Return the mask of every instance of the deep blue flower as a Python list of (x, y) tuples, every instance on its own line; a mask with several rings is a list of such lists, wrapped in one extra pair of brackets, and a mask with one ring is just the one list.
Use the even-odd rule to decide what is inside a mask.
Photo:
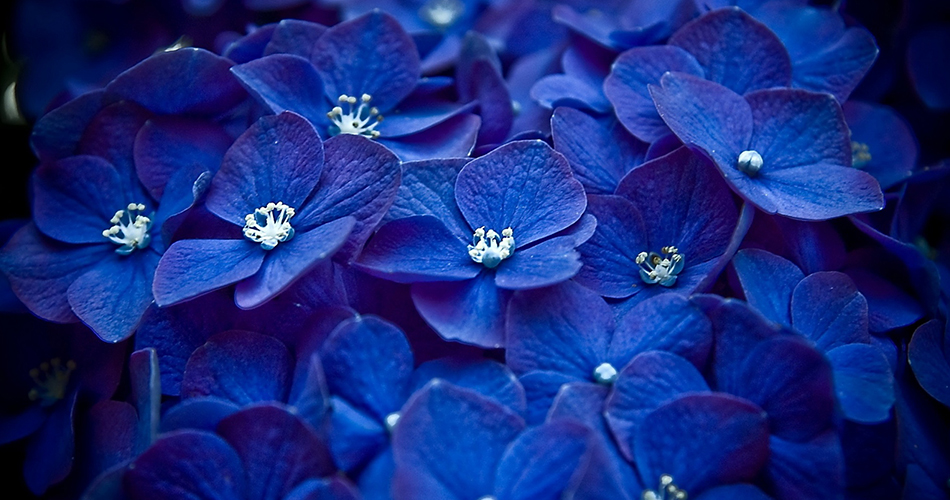
[[(581, 219), (587, 202), (582, 185), (574, 179), (567, 161), (541, 141), (517, 141), (503, 146), (461, 168), (455, 183), (441, 183), (439, 191), (432, 191), (424, 182), (438, 179), (437, 173), (419, 179), (417, 186), (407, 186), (409, 195), (417, 197), (423, 203), (414, 216), (391, 221), (380, 229), (356, 262), (360, 268), (378, 277), (412, 284), (413, 300), (421, 315), (442, 337), (487, 347), (501, 347), (504, 343), (504, 321), (506, 304), (512, 290), (538, 288), (558, 283), (572, 277), (580, 268), (579, 254), (574, 249), (589, 236), (594, 221), (585, 218), (575, 229), (577, 234), (565, 231)], [(451, 176), (453, 172), (444, 168), (441, 173)]]
[(690, 0), (678, 0), (660, 3), (641, 0), (621, 0), (612, 2), (602, 2), (596, 4), (581, 2), (584, 7), (574, 8), (568, 4), (557, 5), (553, 10), (554, 19), (562, 24), (605, 47), (619, 51), (635, 46), (654, 44), (668, 37), (673, 32), (697, 14), (697, 3)]
[(842, 108), (851, 133), (852, 159), (852, 166), (863, 170), (876, 177), (883, 190), (891, 187), (910, 176), (916, 166), (918, 148), (915, 136), (906, 121), (895, 111), (889, 107), (852, 100), (843, 104)]
[(279, 115), (264, 117), (244, 133), (227, 152), (221, 169), (212, 182), (206, 203), (209, 210), (221, 219), (231, 224), (235, 239), (198, 239), (177, 241), (169, 249), (156, 270), (154, 287), (156, 302), (162, 306), (175, 304), (238, 282), (234, 301), (239, 307), (248, 309), (262, 305), (286, 289), (315, 266), (341, 249), (346, 257), (354, 254), (393, 201), (400, 178), (399, 162), (392, 153), (364, 138), (345, 135), (330, 139), (326, 144), (326, 160), (324, 164), (324, 145), (311, 125), (299, 115), (287, 112)]
[(531, 97), (545, 108), (554, 108), (558, 106), (569, 106), (599, 114), (604, 114), (610, 111), (611, 105), (604, 93), (603, 83), (615, 58), (613, 53), (595, 45), (578, 42), (567, 48), (561, 56), (560, 61), (563, 73), (550, 75), (539, 78), (531, 88)]
[(883, 198), (878, 182), (866, 172), (851, 168), (851, 150), (848, 131), (840, 106), (829, 95), (790, 89), (771, 89), (752, 92), (743, 97), (716, 83), (681, 73), (670, 73), (663, 76), (660, 86), (649, 86), (658, 110), (666, 123), (683, 142), (698, 148), (710, 156), (734, 190), (762, 211), (805, 220), (821, 220), (853, 213), (877, 210), (883, 207)]
[[(404, 160), (465, 156), (472, 150), (480, 121), (467, 113), (470, 107), (442, 100), (427, 94), (425, 87), (420, 85), (420, 63), (415, 44), (392, 17), (380, 12), (373, 12), (327, 29), (313, 26), (306, 37), (296, 36), (295, 41), (313, 43), (309, 47), (295, 44), (289, 53), (274, 52), (262, 58), (235, 67), (232, 71), (256, 98), (273, 112), (292, 111), (306, 117), (324, 137), (341, 134), (360, 135), (380, 142)], [(281, 23), (275, 31), (274, 40), (285, 30), (294, 29), (293, 25)]]
[(950, 358), (947, 354), (946, 348), (949, 329), (942, 329), (939, 321), (933, 319), (918, 328), (914, 333), (908, 351), (908, 361), (921, 387), (929, 393), (932, 397), (946, 406), (950, 406), (950, 387), (948, 383), (950, 379)]
[(741, 237), (742, 230), (737, 230), (739, 216), (732, 196), (722, 179), (708, 162), (684, 147), (670, 154), (644, 164), (632, 170), (621, 180), (615, 195), (591, 195), (588, 211), (598, 219), (598, 226), (590, 240), (580, 247), (584, 265), (577, 277), (577, 281), (606, 297), (622, 299), (632, 297), (634, 302), (662, 293), (688, 294), (702, 287), (704, 282), (717, 274), (728, 257), (727, 250), (733, 237)]

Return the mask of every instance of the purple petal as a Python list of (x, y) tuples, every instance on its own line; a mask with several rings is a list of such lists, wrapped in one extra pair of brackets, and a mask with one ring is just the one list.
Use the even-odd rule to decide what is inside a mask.
[(132, 499), (143, 500), (158, 498), (192, 497), (212, 500), (236, 500), (244, 498), (245, 473), (239, 456), (227, 442), (213, 433), (198, 431), (179, 431), (165, 435), (130, 465), (125, 475), (126, 490)]
[(44, 163), (54, 161), (75, 154), (85, 129), (95, 115), (102, 107), (103, 90), (94, 90), (80, 96), (47, 113), (36, 121), (30, 139), (30, 144), (37, 157)]
[(791, 84), (792, 69), (791, 60), (781, 41), (770, 29), (738, 8), (734, 7), (711, 12), (685, 25), (670, 37), (669, 44), (683, 49), (692, 54), (705, 71), (706, 78), (722, 85), (739, 94), (744, 94), (752, 90), (775, 87), (787, 87)]
[(425, 321), (445, 339), (491, 348), (501, 347), (505, 344), (504, 325), (505, 311), (510, 292), (499, 288), (495, 285), (493, 273), (483, 272), (473, 279), (455, 282), (416, 283), (411, 288), (412, 299), (418, 311)]
[(747, 301), (767, 318), (780, 324), (791, 326), (790, 305), (794, 288), (804, 277), (802, 271), (792, 262), (763, 250), (755, 249), (745, 249), (738, 252), (732, 261), (742, 288), (743, 293)]
[(334, 469), (328, 449), (314, 431), (297, 416), (277, 406), (265, 405), (246, 409), (225, 418), (218, 425), (217, 432), (235, 449), (245, 468), (247, 480), (246, 498), (269, 500), (280, 500), (297, 485), (307, 479), (331, 475)]
[(379, 142), (386, 147), (404, 161), (419, 161), (433, 159), (443, 159), (463, 157), (467, 156), (473, 151), (482, 119), (475, 115), (465, 113), (455, 115), (431, 127), (412, 134), (396, 137), (381, 137)]
[(135, 140), (134, 151), (136, 169), (140, 179), (155, 199), (161, 199), (166, 185), (180, 170), (216, 172), (226, 151), (234, 139), (221, 127), (206, 121), (194, 120), (181, 117), (152, 117), (140, 130)]
[(139, 250), (133, 255), (107, 258), (91, 269), (78, 277), (67, 289), (67, 296), (74, 313), (85, 323), (105, 342), (119, 342), (131, 336), (140, 322), (146, 310), (153, 301), (152, 294), (152, 279), (160, 257), (153, 252)]
[(164, 434), (172, 431), (185, 429), (214, 431), (222, 419), (240, 410), (239, 406), (229, 401), (211, 397), (196, 397), (182, 400), (174, 406), (165, 411), (161, 418), (160, 431)]
[(374, 276), (401, 283), (412, 283), (430, 281), (452, 281), (470, 279), (478, 275), (482, 267), (474, 262), (468, 254), (466, 246), (457, 236), (452, 234), (439, 219), (431, 216), (417, 216), (394, 220), (384, 225), (368, 243), (359, 257), (357, 263), (358, 268)]
[(821, 272), (812, 274), (803, 279), (795, 288), (791, 298), (791, 317), (794, 328), (815, 342), (819, 349), (827, 351), (839, 346), (854, 343), (869, 343), (867, 303), (848, 276), (838, 272)]
[(574, 276), (581, 268), (580, 254), (575, 249), (577, 242), (575, 238), (570, 236), (552, 238), (522, 250), (518, 250), (502, 265), (496, 270), (495, 281), (499, 288), (514, 290), (524, 290), (544, 287), (556, 284), (567, 280)]
[(228, 110), (246, 98), (246, 94), (229, 71), (233, 63), (206, 50), (193, 48), (184, 48), (150, 57), (116, 77), (106, 88), (105, 98), (109, 100), (123, 99), (133, 101), (158, 114), (183, 114), (218, 115)]
[(328, 29), (314, 46), (311, 60), (324, 82), (327, 96), (333, 99), (342, 94), (358, 97), (363, 94), (370, 94), (373, 98), (373, 105), (386, 112), (408, 95), (416, 85), (421, 73), (419, 57), (414, 43), (394, 18), (380, 11), (374, 11)]
[(330, 139), (325, 143), (326, 153), (326, 162), (318, 184), (310, 200), (298, 213), (297, 224), (302, 230), (348, 216), (355, 217), (356, 223), (350, 237), (336, 258), (346, 261), (354, 257), (391, 205), (396, 195), (401, 177), (400, 161), (384, 147), (366, 138), (350, 135), (340, 135)]
[(633, 48), (621, 54), (613, 65), (610, 73), (604, 81), (604, 92), (614, 107), (617, 117), (627, 130), (639, 139), (648, 142), (653, 142), (668, 133), (669, 129), (661, 118), (647, 85), (658, 85), (666, 72), (675, 71), (702, 77), (705, 73), (692, 55), (676, 46), (650, 46)]
[(807, 442), (798, 442), (787, 440), (774, 436), (770, 437), (770, 450), (771, 454), (765, 476), (778, 498), (811, 498), (827, 495), (829, 491), (841, 491), (844, 487), (844, 458), (837, 432), (829, 431)]
[(877, 57), (878, 49), (873, 35), (862, 27), (856, 26), (847, 29), (837, 41), (806, 58), (795, 60), (793, 78), (795, 86), (814, 91), (832, 93), (839, 102), (844, 102), (869, 70)]
[(614, 327), (613, 313), (605, 302), (593, 292), (572, 282), (567, 282), (558, 286), (535, 291), (523, 291), (515, 294), (509, 304), (507, 321), (508, 339), (506, 361), (513, 371), (519, 375), (538, 370), (558, 372), (579, 380), (592, 380), (594, 368), (607, 361), (607, 351), (610, 335)]
[(321, 354), (330, 390), (334, 394), (345, 399), (356, 408), (373, 416), (382, 421), (391, 413), (398, 411), (402, 406), (407, 396), (408, 383), (414, 364), (412, 352), (404, 334), (394, 325), (374, 316), (362, 316), (341, 323), (324, 343)]
[(498, 362), (486, 359), (455, 357), (444, 357), (421, 364), (413, 373), (410, 385), (413, 392), (420, 390), (430, 381), (437, 378), (442, 379), (464, 389), (469, 389), (494, 400), (522, 415), (526, 412), (526, 398), (524, 389), (513, 372), (505, 365)]
[(699, 309), (691, 305), (686, 298), (670, 294), (652, 297), (638, 304), (619, 320), (617, 328), (610, 342), (608, 360), (617, 367), (624, 366), (636, 354), (649, 350), (661, 350), (679, 355), (700, 368), (704, 366), (713, 342), (711, 327), (708, 320)]
[(290, 384), (291, 359), (288, 350), (280, 341), (265, 335), (235, 330), (218, 334), (212, 337), (192, 354), (186, 366), (181, 387), (181, 396), (185, 398), (212, 396), (232, 402), (242, 406), (263, 401), (286, 401)]
[(67, 243), (108, 243), (102, 232), (110, 227), (112, 218), (117, 209), (123, 209), (130, 203), (143, 203), (149, 200), (126, 200), (119, 174), (111, 164), (101, 158), (93, 156), (74, 156), (51, 164), (41, 164), (33, 177), (33, 188), (35, 195), (33, 206), (35, 224), (44, 234)]
[(324, 150), (322, 142), (310, 123), (300, 116), (292, 113), (281, 113), (280, 115), (263, 117), (238, 138), (225, 155), (220, 171), (213, 179), (206, 203), (209, 210), (225, 220), (237, 225), (242, 225), (247, 215), (270, 203), (282, 202), (299, 212), (320, 178), (324, 159)]
[[(275, 114), (291, 111), (305, 117), (315, 126), (319, 127), (328, 125), (327, 113), (333, 106), (326, 98), (323, 91), (323, 84), (313, 65), (307, 60), (296, 55), (275, 54), (232, 67), (231, 71), (246, 89), (259, 101)], [(323, 130), (324, 135), (328, 132)]]
[(351, 217), (344, 217), (306, 231), (297, 231), (293, 239), (282, 244), (267, 253), (259, 271), (248, 279), (244, 280), (237, 285), (235, 295), (235, 302), (241, 309), (251, 309), (259, 306), (281, 293), (312, 269), (324, 259), (328, 258), (344, 245), (354, 226), (355, 220)]
[(266, 253), (257, 245), (242, 239), (234, 240), (183, 240), (175, 242), (164, 254), (156, 270), (153, 285), (153, 291), (156, 303), (163, 307), (179, 303), (232, 284), (254, 275), (260, 269)]
[(457, 207), (454, 190), (456, 178), (460, 169), (471, 160), (467, 158), (450, 158), (448, 159), (428, 160), (403, 163), (403, 174), (397, 197), (383, 221), (385, 221), (419, 215), (431, 215), (441, 220), (452, 234), (467, 235), (468, 227)]
[(910, 176), (917, 163), (919, 148), (913, 131), (905, 119), (890, 107), (857, 101), (848, 101), (842, 106), (851, 134), (851, 141), (868, 146), (869, 159), (863, 163), (853, 162), (853, 166), (874, 175), (881, 185), (882, 189), (887, 189)]
[(517, 141), (503, 146), (467, 164), (459, 174), (456, 186), (456, 197), (460, 209), (472, 228), (484, 227), (498, 231), (511, 227), (518, 245), (524, 246), (541, 239), (569, 226), (579, 219), (586, 207), (586, 198), (581, 184), (574, 179), (567, 160), (541, 141)]
[(636, 258), (639, 253), (646, 250), (648, 243), (644, 223), (639, 212), (634, 205), (624, 198), (611, 195), (590, 195), (588, 212), (597, 218), (597, 227), (592, 237), (584, 244), (579, 247), (584, 265), (575, 279), (579, 283), (606, 297), (625, 298), (637, 293), (645, 286), (640, 276)]
[(269, 42), (264, 51), (264, 55), (284, 53), (300, 56), (309, 61), (313, 50), (319, 37), (323, 35), (327, 28), (321, 24), (295, 19), (283, 19), (277, 25)]
[(686, 491), (701, 491), (714, 486), (752, 480), (763, 467), (769, 456), (768, 426), (763, 410), (748, 401), (723, 394), (703, 394), (685, 396), (665, 405), (648, 415), (636, 435), (634, 446), (637, 466), (648, 487), (665, 474), (672, 476), (675, 484)]
[(434, 381), (409, 401), (393, 433), (393, 450), (396, 468), (393, 490), (395, 500), (423, 498), (472, 498), (492, 493), (495, 473), (506, 447), (524, 427), (524, 421), (512, 412), (492, 401), (467, 390), (457, 388), (445, 382)]

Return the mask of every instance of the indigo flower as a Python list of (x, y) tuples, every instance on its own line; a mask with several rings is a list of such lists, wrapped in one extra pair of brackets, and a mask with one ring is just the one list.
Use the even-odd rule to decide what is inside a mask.
[(400, 176), (399, 162), (387, 149), (364, 138), (345, 135), (326, 141), (326, 163), (323, 144), (313, 127), (299, 115), (287, 112), (262, 118), (239, 138), (225, 156), (221, 169), (212, 182), (206, 202), (208, 210), (231, 225), (235, 239), (194, 239), (177, 241), (170, 248), (156, 270), (154, 288), (156, 301), (160, 306), (173, 305), (237, 282), (235, 301), (239, 307), (247, 309), (260, 306), (286, 289), (312, 268), (341, 249), (349, 256), (357, 250), (392, 202)]
[(518, 141), (504, 145), (462, 167), (454, 184), (443, 185), (439, 192), (429, 191), (421, 181), (416, 192), (408, 185), (412, 195), (422, 198), (426, 203), (415, 216), (391, 221), (380, 229), (357, 260), (358, 267), (375, 276), (411, 284), (413, 300), (422, 317), (443, 337), (485, 347), (501, 347), (504, 343), (504, 321), (506, 304), (512, 290), (538, 288), (570, 279), (580, 268), (579, 254), (574, 249), (588, 237), (593, 221), (582, 220), (576, 234), (565, 231), (581, 219), (586, 203), (582, 185), (574, 179), (566, 160), (541, 141)]

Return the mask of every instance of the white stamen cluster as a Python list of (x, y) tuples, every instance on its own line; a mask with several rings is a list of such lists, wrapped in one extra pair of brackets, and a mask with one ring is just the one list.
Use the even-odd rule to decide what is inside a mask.
[(115, 252), (121, 255), (128, 255), (137, 249), (146, 248), (150, 242), (150, 230), (152, 223), (150, 218), (136, 212), (143, 212), (146, 208), (144, 204), (129, 203), (125, 210), (118, 210), (110, 220), (113, 225), (108, 229), (102, 232), (103, 236), (119, 246)]
[(374, 139), (381, 135), (375, 128), (383, 119), (376, 107), (370, 107), (369, 104), (373, 97), (368, 94), (363, 94), (359, 100), (360, 104), (356, 106), (358, 98), (344, 94), (339, 97), (339, 103), (348, 105), (348, 111), (344, 113), (343, 108), (339, 106), (334, 107), (327, 115), (334, 124), (331, 128), (331, 134), (335, 135), (342, 134), (359, 135)]
[(479, 228), (474, 232), (473, 239), (473, 244), (468, 245), (468, 253), (474, 262), (482, 264), (488, 268), (495, 268), (505, 259), (509, 257), (514, 253), (515, 247), (515, 241), (513, 237), (513, 231), (511, 227), (504, 229), (500, 237), (498, 233), (491, 229), (486, 232), (484, 226)]
[(76, 369), (76, 363), (70, 359), (64, 366), (59, 358), (54, 358), (48, 362), (44, 362), (37, 368), (31, 369), (29, 375), (37, 387), (30, 390), (28, 396), (31, 401), (40, 401), (41, 406), (48, 407), (65, 397), (71, 372)]
[(652, 252), (641, 252), (636, 258), (635, 262), (639, 265), (640, 269), (639, 273), (643, 281), (648, 284), (660, 284), (661, 286), (670, 287), (674, 285), (677, 279), (677, 275), (681, 272), (684, 266), (684, 256), (678, 253), (678, 249), (674, 246), (666, 246), (661, 249), (662, 255)]
[(750, 177), (755, 177), (761, 169), (764, 163), (762, 156), (756, 150), (748, 150), (741, 152), (737, 160), (736, 168)]
[(419, 13), (420, 17), (437, 29), (444, 29), (449, 27), (455, 23), (462, 15), (465, 9), (465, 4), (459, 0), (429, 0), (420, 8)]
[(854, 141), (851, 142), (852, 154), (852, 166), (859, 169), (865, 167), (872, 159), (869, 148), (867, 144)]
[(665, 474), (660, 476), (659, 486), (657, 490), (644, 490), (642, 496), (642, 500), (684, 500), (688, 497), (686, 492), (676, 486), (673, 482), (672, 476)]
[(243, 230), (244, 236), (255, 243), (260, 243), (263, 250), (272, 250), (280, 243), (291, 239), (295, 232), (289, 221), (295, 214), (295, 209), (280, 202), (275, 203), (271, 202), (265, 206), (256, 209), (245, 217), (245, 226)]

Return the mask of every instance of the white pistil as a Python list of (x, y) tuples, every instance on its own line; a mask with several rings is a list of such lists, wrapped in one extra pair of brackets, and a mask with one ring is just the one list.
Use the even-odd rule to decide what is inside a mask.
[(598, 384), (607, 385), (613, 384), (618, 379), (618, 372), (610, 363), (604, 362), (596, 367), (593, 372), (593, 378)]
[(860, 169), (864, 167), (872, 160), (872, 158), (867, 144), (854, 141), (851, 142), (852, 154), (852, 167)]
[(344, 134), (359, 135), (374, 139), (381, 135), (375, 128), (383, 119), (377, 108), (368, 106), (372, 98), (369, 94), (363, 94), (359, 100), (360, 104), (356, 106), (358, 98), (344, 94), (339, 97), (339, 103), (348, 105), (348, 112), (344, 113), (343, 108), (339, 106), (334, 107), (327, 115), (334, 124), (330, 131), (332, 135)]
[(677, 279), (677, 275), (681, 272), (684, 266), (684, 256), (678, 253), (678, 249), (674, 246), (666, 246), (661, 249), (662, 255), (652, 252), (642, 252), (637, 256), (636, 261), (640, 268), (639, 273), (643, 281), (648, 284), (659, 284), (665, 287), (670, 287), (674, 285)]
[(428, 0), (419, 10), (420, 17), (437, 29), (444, 29), (450, 27), (461, 17), (465, 10), (465, 4), (459, 0)]
[(108, 229), (102, 232), (103, 236), (119, 246), (115, 252), (121, 255), (128, 255), (137, 249), (146, 248), (150, 242), (150, 230), (152, 223), (150, 218), (139, 214), (146, 209), (144, 204), (129, 203), (125, 210), (118, 210), (110, 221), (113, 225)]
[(295, 209), (280, 202), (275, 203), (271, 202), (249, 214), (245, 218), (244, 236), (255, 243), (260, 243), (263, 250), (272, 250), (280, 243), (291, 239), (294, 235), (294, 230), (289, 221), (295, 214)]
[(642, 500), (685, 500), (688, 496), (686, 492), (676, 486), (673, 482), (672, 476), (665, 474), (660, 476), (659, 486), (657, 490), (644, 490), (641, 496)]
[(509, 257), (514, 253), (515, 247), (515, 241), (513, 237), (513, 229), (509, 227), (503, 230), (501, 237), (493, 229), (489, 229), (486, 233), (484, 226), (479, 228), (474, 232), (473, 239), (473, 244), (468, 245), (468, 253), (474, 262), (482, 264), (488, 268), (495, 268), (505, 259)]
[(748, 150), (741, 152), (737, 160), (736, 168), (750, 177), (755, 177), (762, 167), (764, 162), (762, 157), (756, 150)]
[(399, 412), (395, 412), (388, 414), (385, 418), (385, 423), (387, 431), (392, 432), (399, 420), (401, 416)]
[(48, 362), (44, 362), (37, 368), (30, 370), (29, 375), (37, 386), (29, 391), (28, 396), (31, 401), (40, 401), (41, 406), (48, 407), (65, 397), (71, 372), (76, 369), (76, 363), (70, 359), (64, 366), (59, 358), (54, 358)]

